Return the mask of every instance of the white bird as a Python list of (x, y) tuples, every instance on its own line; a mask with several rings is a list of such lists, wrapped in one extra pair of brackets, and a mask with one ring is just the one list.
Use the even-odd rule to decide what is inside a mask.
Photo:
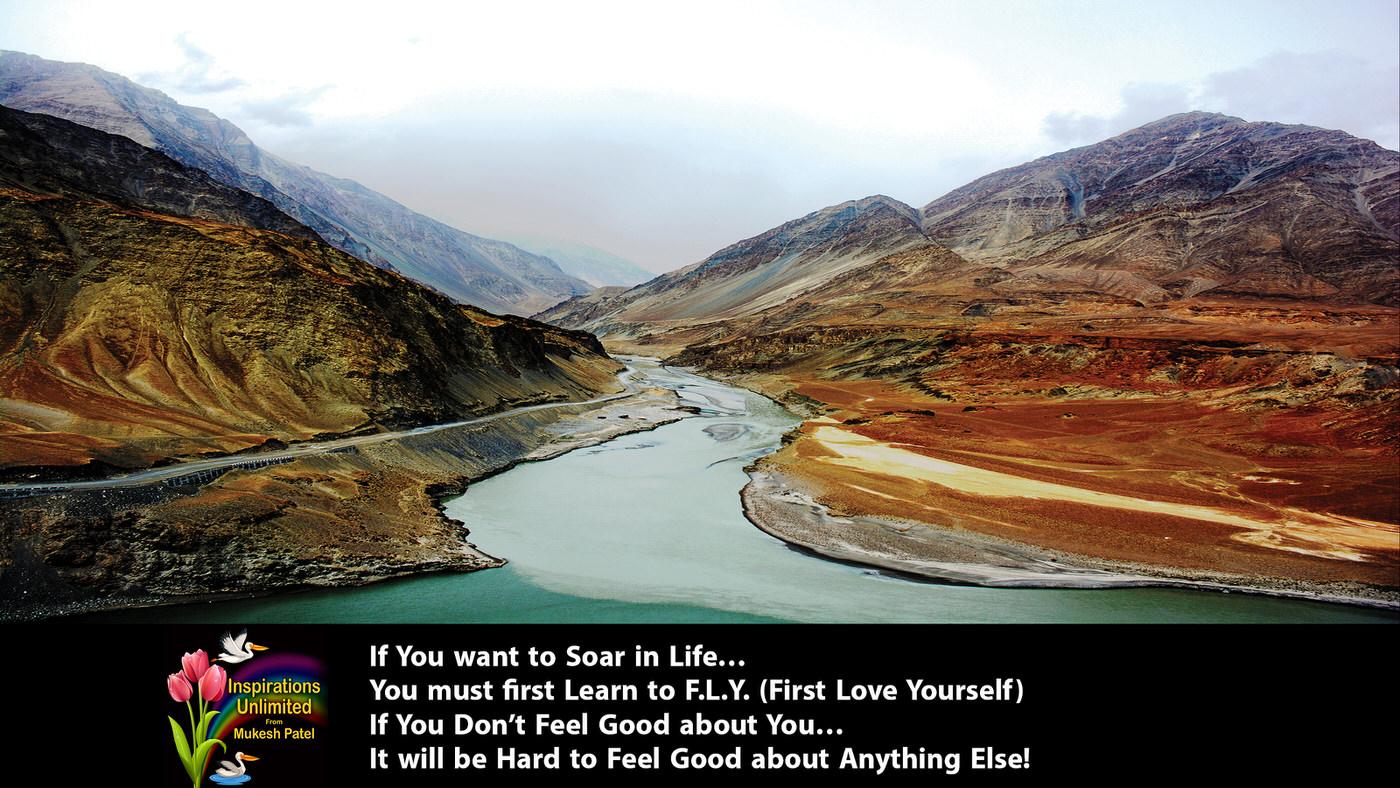
[(258, 756), (246, 755), (242, 752), (237, 752), (235, 756), (236, 763), (229, 761), (221, 761), (221, 767), (214, 772), (219, 776), (227, 778), (231, 778), (243, 776), (246, 770), (246, 766), (243, 762), (244, 759), (251, 761), (258, 760)]
[(251, 643), (245, 643), (247, 636), (247, 630), (243, 629), (236, 638), (227, 632), (222, 636), (221, 643), (222, 652), (214, 661), (222, 660), (228, 663), (237, 663), (253, 658), (255, 651), (267, 650), (267, 647)]

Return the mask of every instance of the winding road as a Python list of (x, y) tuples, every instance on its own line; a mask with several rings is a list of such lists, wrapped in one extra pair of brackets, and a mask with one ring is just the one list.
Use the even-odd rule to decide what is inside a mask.
[(347, 451), (355, 447), (458, 427), (488, 423), (498, 419), (538, 410), (599, 404), (625, 398), (636, 394), (641, 388), (631, 381), (638, 370), (629, 364), (627, 369), (616, 377), (626, 391), (588, 400), (552, 402), (520, 407), (468, 420), (424, 426), (408, 430), (370, 434), (297, 445), (276, 451), (234, 455), (191, 461), (93, 480), (37, 483), (0, 484), (0, 499), (23, 498), (71, 491), (133, 487), (162, 482), (169, 484), (203, 483), (230, 469), (258, 467), (289, 462), (301, 457)]

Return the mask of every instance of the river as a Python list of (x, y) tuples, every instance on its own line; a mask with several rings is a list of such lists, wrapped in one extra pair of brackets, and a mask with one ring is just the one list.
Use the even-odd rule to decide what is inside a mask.
[(536, 463), (528, 463), (476, 483), (446, 506), (447, 514), (466, 523), (481, 550), (510, 559), (508, 567), (472, 573), (417, 576), (356, 588), (324, 589), (250, 599), (88, 615), (82, 621), (189, 623), (237, 620), (246, 623), (689, 623), (787, 622), (992, 623), (1396, 622), (1400, 615), (1390, 611), (1248, 594), (1164, 589), (1070, 590), (979, 588), (926, 583), (813, 557), (757, 530), (741, 513), (738, 492), (748, 479), (743, 469), (752, 459), (770, 452), (797, 420), (775, 403), (750, 392), (638, 359), (638, 382), (675, 389), (685, 403), (701, 408), (703, 415)]

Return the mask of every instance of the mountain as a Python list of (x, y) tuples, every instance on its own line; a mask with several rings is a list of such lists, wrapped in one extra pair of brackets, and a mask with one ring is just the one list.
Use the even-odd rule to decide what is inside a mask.
[(596, 287), (630, 286), (650, 280), (656, 275), (627, 259), (590, 245), (551, 237), (532, 235), (496, 234), (497, 238), (539, 255), (549, 258), (568, 274), (583, 280)]
[(932, 245), (921, 229), (917, 211), (888, 197), (876, 196), (823, 209), (717, 252), (702, 262), (679, 269), (617, 294), (600, 293), (569, 300), (539, 314), (537, 318), (562, 325), (586, 326), (601, 335), (621, 336), (672, 327), (752, 317), (766, 309), (773, 308), (847, 270), (902, 250)]
[(1108, 289), (1149, 301), (1189, 298), (1204, 293), (1400, 304), (1400, 278), (1396, 271), (1396, 248), (1400, 235), (1400, 154), (1342, 132), (1273, 123), (1251, 123), (1223, 115), (1196, 112), (1171, 116), (1098, 144), (1049, 156), (981, 178), (923, 206), (923, 228), (930, 238), (970, 260), (1003, 262), (1021, 272), (1081, 282), (1106, 269), (1124, 274)]
[(1072, 585), (1086, 569), (1395, 602), (1400, 581), (1400, 499), (1400, 272), (1400, 154), (1336, 131), (1191, 113), (1163, 119), (1108, 140), (993, 173), (916, 209), (881, 196), (834, 205), (723, 249), (705, 260), (629, 289), (602, 290), (562, 303), (538, 316), (559, 325), (594, 330), (610, 348), (662, 357), (768, 394), (810, 417), (778, 453), (753, 464), (744, 497), (748, 517), (769, 533), (825, 555), (951, 582)]
[(262, 229), (307, 239), (321, 240), (315, 232), (280, 211), (271, 202), (219, 182), (202, 171), (185, 165), (128, 139), (47, 115), (23, 112), (0, 106), (0, 185), (34, 194), (108, 203), (134, 209)]
[[(0, 479), (21, 484), (0, 491), (0, 620), (62, 614), (86, 605), (153, 604), (180, 595), (361, 583), (414, 572), (476, 570), (504, 563), (469, 544), (463, 524), (443, 517), (438, 500), (539, 450), (616, 434), (632, 421), (573, 417), (590, 406), (569, 404), (619, 390), (618, 365), (592, 336), (465, 305), (332, 247), (265, 199), (243, 192), (132, 140), (53, 117), (0, 107)], [(204, 476), (188, 473), (168, 483), (68, 485), (69, 480), (234, 453), (248, 461)], [(294, 442), (379, 434), (504, 412), (498, 419), (284, 458), (274, 452)], [(639, 422), (650, 428), (672, 417), (658, 406)], [(33, 496), (24, 482), (61, 482)], [(560, 408), (518, 408), (549, 401)]]
[(288, 215), (309, 227), (332, 246), (385, 269), (396, 271), (456, 300), (494, 311), (526, 315), (593, 288), (560, 270), (553, 262), (506, 243), (470, 235), (421, 215), (357, 183), (323, 174), (261, 150), (241, 130), (206, 110), (182, 106), (164, 94), (89, 65), (53, 62), (18, 52), (0, 51), (0, 104), (20, 110), (51, 115), (128, 138), (203, 171), (224, 183), (269, 200)]
[(946, 289), (959, 276), (968, 280), (955, 304), (924, 302), (932, 314), (958, 314), (969, 307), (987, 313), (1037, 302), (1059, 309), (1067, 292), (1090, 303), (1122, 299), (1143, 305), (1216, 297), (1280, 298), (1310, 302), (1400, 304), (1400, 275), (1396, 265), (1400, 236), (1400, 154), (1339, 132), (1269, 123), (1249, 123), (1222, 115), (1192, 113), (1172, 116), (1095, 145), (1047, 157), (979, 179), (917, 210), (886, 197), (873, 197), (824, 209), (716, 253), (704, 261), (600, 301), (601, 294), (551, 307), (540, 318), (621, 338), (687, 327), (754, 316), (788, 302), (817, 302), (815, 289), (888, 256), (938, 246), (964, 261), (956, 275), (944, 264), (937, 276), (919, 279), (920, 286)]
[(0, 466), (13, 473), (47, 467), (105, 469), (141, 467), (176, 457), (236, 451), (274, 442), (454, 420), (543, 399), (581, 399), (612, 388), (616, 367), (592, 336), (468, 307), (332, 248), (264, 200), (238, 192), (133, 141), (52, 118), (0, 108), (0, 432)]

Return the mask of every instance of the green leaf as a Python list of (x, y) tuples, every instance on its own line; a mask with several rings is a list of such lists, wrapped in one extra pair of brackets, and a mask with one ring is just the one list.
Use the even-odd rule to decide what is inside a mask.
[(188, 741), (183, 731), (173, 718), (168, 717), (171, 724), (172, 733), (177, 752), (187, 773), (192, 779), (196, 779), (195, 767)]
[[(226, 747), (222, 741), (218, 739), (211, 739), (199, 745), (195, 752), (193, 760), (195, 767), (201, 775), (203, 770), (207, 767), (207, 763), (214, 745), (217, 744), (226, 751)], [(196, 775), (191, 776), (197, 779)]]
[(198, 725), (195, 736), (195, 742), (196, 746), (204, 741), (207, 734), (209, 722), (221, 712), (217, 711), (208, 711)]

